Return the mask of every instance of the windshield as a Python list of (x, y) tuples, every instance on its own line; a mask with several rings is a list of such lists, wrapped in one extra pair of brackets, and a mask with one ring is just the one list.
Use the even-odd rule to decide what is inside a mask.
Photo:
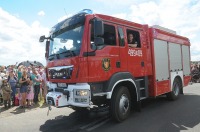
[(59, 58), (63, 58), (72, 56), (76, 56), (79, 55), (81, 46), (82, 44), (82, 39), (84, 27), (85, 26), (78, 26), (70, 28), (65, 29), (67, 30), (62, 31), (59, 33), (53, 34), (51, 35), (49, 51), (49, 56), (58, 55), (59, 55)]

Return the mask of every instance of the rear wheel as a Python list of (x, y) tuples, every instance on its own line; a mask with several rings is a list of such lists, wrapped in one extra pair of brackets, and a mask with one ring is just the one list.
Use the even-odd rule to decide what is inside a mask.
[(171, 100), (176, 100), (178, 97), (180, 93), (181, 87), (182, 86), (180, 81), (176, 78), (173, 83), (173, 87), (171, 92), (169, 93), (167, 93), (167, 98)]
[(116, 89), (116, 92), (115, 90), (111, 99), (111, 110), (112, 118), (117, 121), (120, 122), (121, 122), (126, 119), (129, 115), (130, 114), (130, 110), (131, 106), (130, 107), (131, 102), (130, 102), (131, 100), (129, 90), (126, 88), (128, 87), (120, 86)]

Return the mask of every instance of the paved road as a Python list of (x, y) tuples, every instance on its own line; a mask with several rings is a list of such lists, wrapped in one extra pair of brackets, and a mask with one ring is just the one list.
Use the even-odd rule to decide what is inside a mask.
[(131, 116), (125, 121), (121, 123), (116, 123), (110, 119), (107, 112), (95, 113), (81, 113), (75, 112), (71, 109), (67, 108), (55, 108), (51, 111), (47, 117), (47, 107), (38, 107), (30, 109), (20, 110), (16, 107), (11, 108), (10, 110), (2, 111), (0, 115), (0, 132), (23, 132), (52, 131), (65, 131), (74, 132), (79, 131), (83, 132), (87, 131), (104, 132), (120, 132), (124, 131), (129, 132), (181, 132), (185, 131), (190, 132), (200, 132), (200, 84), (194, 84), (184, 88), (185, 95), (181, 95), (179, 99), (175, 101), (168, 101), (164, 96), (156, 99), (151, 99), (147, 100), (142, 103), (142, 112), (132, 112)]
[(120, 132), (124, 131), (129, 132), (180, 132), (200, 132), (200, 84), (195, 84), (191, 85), (188, 85), (190, 86), (184, 88), (184, 95), (181, 95), (179, 99), (175, 101), (169, 101), (164, 97), (160, 97), (156, 99), (154, 99), (146, 100), (143, 104), (142, 112), (133, 112), (129, 119), (123, 122), (124, 123), (117, 124), (111, 121), (109, 122), (105, 125), (98, 128), (95, 132)]

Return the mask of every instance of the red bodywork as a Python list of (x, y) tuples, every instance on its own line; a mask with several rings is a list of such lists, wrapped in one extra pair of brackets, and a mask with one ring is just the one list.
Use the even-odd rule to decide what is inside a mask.
[[(152, 54), (153, 57), (154, 55), (154, 50), (153, 45), (154, 47), (153, 40), (154, 39), (164, 40), (166, 41), (180, 44), (181, 45), (185, 45), (190, 46), (190, 44), (189, 39), (184, 37), (173, 34), (171, 34), (161, 30), (153, 28), (150, 28), (149, 30), (150, 34), (149, 35), (151, 42), (150, 41)], [(158, 82), (156, 82), (155, 73), (156, 73), (155, 66), (153, 66), (152, 82), (150, 84), (150, 96), (157, 96), (171, 91), (170, 80)], [(184, 78), (184, 82), (183, 86), (187, 86), (189, 83), (191, 77), (189, 76), (185, 76)], [(152, 64), (155, 64), (154, 56), (153, 58), (152, 56)], [(169, 62), (170, 64), (170, 59)], [(182, 65), (183, 67), (183, 64)], [(169, 70), (170, 72), (170, 69)]]
[[(149, 96), (157, 96), (165, 93), (170, 92), (170, 80), (160, 82), (156, 82), (155, 75), (154, 55), (153, 40), (155, 38), (160, 40), (164, 40), (176, 43), (183, 45), (190, 45), (189, 39), (173, 34), (171, 34), (161, 30), (153, 28), (149, 28), (148, 25), (143, 25), (124, 20), (104, 15), (98, 14), (93, 14), (91, 15), (87, 15), (86, 18), (84, 31), (81, 50), (79, 56), (68, 58), (50, 61), (47, 62), (47, 68), (59, 66), (64, 66), (73, 65), (74, 67), (71, 79), (66, 80), (48, 79), (52, 82), (56, 82), (75, 83), (82, 83), (101, 82), (106, 81), (110, 79), (112, 75), (118, 72), (130, 72), (133, 77), (137, 77), (148, 76), (149, 84)], [(125, 44), (124, 48), (119, 46), (118, 35), (116, 34), (116, 40), (117, 46), (107, 46), (100, 50), (95, 50), (95, 56), (91, 56), (85, 57), (83, 55), (84, 52), (90, 52), (94, 51), (90, 47), (90, 31), (91, 26), (88, 21), (95, 17), (99, 18), (106, 23), (114, 25), (117, 33), (117, 28), (122, 26), (124, 34), (126, 34), (126, 30), (127, 28), (131, 29), (135, 29), (140, 32), (140, 36), (141, 48), (136, 48), (135, 50), (142, 50), (142, 56), (131, 56), (128, 54), (129, 50), (132, 51), (135, 49), (128, 48), (127, 39), (126, 35), (124, 36)], [(110, 59), (110, 69), (106, 72), (102, 67), (102, 61), (105, 57)], [(190, 76), (184, 76), (184, 86), (189, 84)], [(120, 68), (116, 68), (116, 62), (121, 62)], [(141, 66), (141, 63), (144, 63), (144, 66)]]

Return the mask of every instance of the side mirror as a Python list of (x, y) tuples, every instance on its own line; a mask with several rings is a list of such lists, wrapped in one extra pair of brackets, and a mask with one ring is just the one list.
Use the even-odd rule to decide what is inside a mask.
[(44, 42), (45, 38), (46, 39), (45, 35), (44, 35), (40, 37), (39, 42)]
[(49, 49), (50, 41), (46, 41), (46, 45), (45, 49), (46, 51), (45, 56), (46, 60), (49, 56)]
[(97, 47), (98, 46), (104, 45), (104, 38), (99, 37), (95, 37), (94, 39), (94, 43)]
[(103, 36), (104, 32), (104, 26), (103, 21), (96, 18), (94, 20), (94, 37), (96, 37)]

